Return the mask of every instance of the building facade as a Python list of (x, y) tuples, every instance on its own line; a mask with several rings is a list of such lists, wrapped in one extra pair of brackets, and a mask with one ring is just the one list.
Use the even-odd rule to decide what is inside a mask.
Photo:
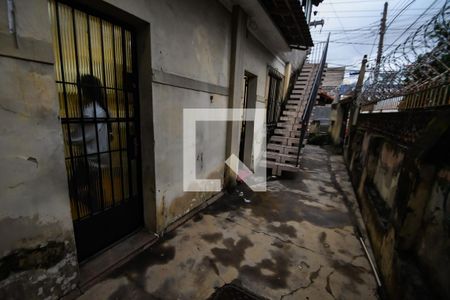
[[(301, 4), (295, 1), (181, 1), (134, 0), (130, 1), (77, 1), (17, 0), (0, 2), (0, 115), (1, 121), (0, 148), (0, 191), (0, 298), (32, 299), (43, 298), (59, 298), (77, 288), (83, 280), (80, 265), (125, 237), (143, 228), (148, 232), (161, 235), (214, 199), (216, 192), (183, 192), (183, 108), (265, 108), (272, 90), (270, 74), (279, 74), (278, 95), (285, 95), (290, 72), (300, 67), (312, 42)], [(196, 178), (220, 179), (224, 188), (236, 179), (225, 167), (224, 161), (230, 154), (245, 151), (249, 157), (256, 149), (240, 149), (242, 124), (237, 122), (196, 125)], [(284, 13), (275, 17), (273, 7)]]

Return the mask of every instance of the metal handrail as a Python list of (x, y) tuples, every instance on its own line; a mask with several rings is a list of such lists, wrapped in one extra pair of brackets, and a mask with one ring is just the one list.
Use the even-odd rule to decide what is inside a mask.
[(278, 121), (280, 121), (280, 119), (288, 101), (289, 100), (293, 90), (296, 82), (300, 74), (302, 69), (304, 66), (306, 62), (306, 56), (305, 56), (302, 61), (301, 66), (292, 72), (289, 79), (289, 83), (287, 91), (283, 99), (278, 116)]
[(310, 116), (316, 100), (319, 88), (321, 84), (323, 72), (325, 66), (328, 48), (329, 42), (330, 34), (329, 34), (324, 48), (318, 70), (315, 77), (311, 91), (309, 96), (308, 101), (302, 116), (301, 121), (301, 130), (298, 147), (296, 163), (297, 168), (299, 166), (299, 162), (300, 154), (303, 143), (308, 125)]

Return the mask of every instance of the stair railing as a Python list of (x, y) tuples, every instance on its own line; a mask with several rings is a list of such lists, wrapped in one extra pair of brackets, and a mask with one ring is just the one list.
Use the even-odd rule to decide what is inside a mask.
[[(282, 114), (285, 109), (289, 99), (293, 91), (294, 87), (304, 65), (305, 65), (306, 59), (307, 57), (305, 56), (300, 65), (297, 69), (292, 72), (289, 78), (289, 82), (287, 91), (280, 105), (276, 119), (278, 124), (281, 120)], [(285, 80), (287, 80), (286, 77)]]
[(325, 67), (328, 48), (330, 35), (329, 34), (324, 47), (322, 53), (319, 66), (315, 77), (313, 83), (310, 94), (308, 98), (308, 102), (307, 103), (301, 119), (301, 129), (298, 147), (296, 162), (296, 166), (299, 167), (299, 162), (300, 154), (304, 139), (305, 138), (309, 122), (309, 119), (316, 100), (319, 88), (321, 84), (322, 79), (323, 71)]

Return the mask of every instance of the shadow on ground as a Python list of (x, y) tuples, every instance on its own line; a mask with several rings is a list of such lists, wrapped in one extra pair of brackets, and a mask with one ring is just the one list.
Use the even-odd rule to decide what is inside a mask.
[[(376, 299), (376, 283), (357, 236), (357, 224), (361, 224), (361, 217), (356, 208), (356, 200), (342, 158), (316, 146), (307, 145), (304, 152), (301, 171), (292, 178), (269, 181), (267, 193), (252, 193), (243, 187), (223, 197), (170, 234), (165, 236), (164, 240), (146, 250), (96, 284), (83, 294), (79, 299), (208, 299), (221, 287), (231, 282), (267, 299)], [(238, 194), (241, 190), (251, 202), (246, 204)]]

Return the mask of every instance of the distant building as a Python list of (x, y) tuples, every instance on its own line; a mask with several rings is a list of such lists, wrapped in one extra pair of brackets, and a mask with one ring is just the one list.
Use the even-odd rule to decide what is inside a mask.
[(322, 83), (319, 93), (318, 99), (311, 116), (311, 126), (309, 130), (310, 133), (316, 134), (320, 133), (324, 134), (328, 132), (331, 124), (331, 105), (334, 100), (339, 96), (339, 88), (343, 81), (345, 73), (345, 67), (338, 67), (336, 68), (327, 68)]

